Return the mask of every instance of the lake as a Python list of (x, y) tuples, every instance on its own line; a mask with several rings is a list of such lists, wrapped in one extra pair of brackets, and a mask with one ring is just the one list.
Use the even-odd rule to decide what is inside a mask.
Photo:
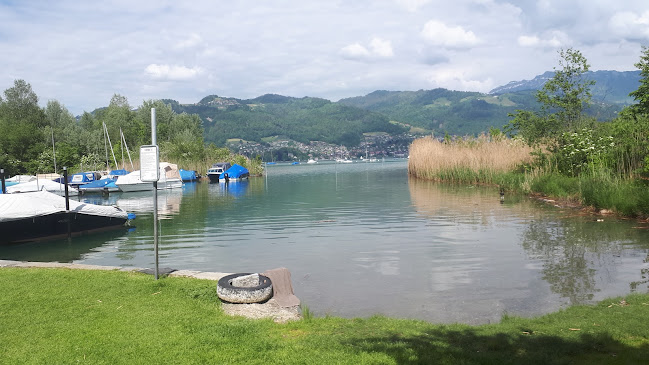
[[(160, 267), (217, 272), (259, 272), (283, 266), (291, 271), (295, 293), (314, 314), (362, 318), (375, 314), (445, 323), (460, 322), (473, 324), (497, 322), (503, 314), (531, 316), (547, 313), (572, 304), (585, 304), (635, 291), (646, 292), (649, 286), (649, 226), (630, 220), (582, 215), (579, 211), (555, 207), (520, 195), (506, 195), (502, 203), (497, 188), (447, 185), (408, 178), (406, 159), (371, 162), (268, 165), (266, 176), (228, 184), (188, 183), (181, 189), (159, 193)], [(67, 262), (128, 267), (154, 267), (152, 193), (116, 193), (109, 197), (87, 196), (80, 198), (90, 203), (116, 205), (138, 216), (127, 229), (44, 243), (0, 247), (0, 259)]]

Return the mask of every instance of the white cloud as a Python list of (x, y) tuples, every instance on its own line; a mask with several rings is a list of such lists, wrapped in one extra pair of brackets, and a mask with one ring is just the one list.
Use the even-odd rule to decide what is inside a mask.
[(203, 44), (203, 40), (201, 36), (195, 33), (191, 33), (189, 37), (177, 43), (174, 47), (176, 49), (191, 49)]
[(613, 33), (625, 38), (637, 39), (642, 38), (649, 39), (649, 11), (645, 11), (644, 13), (639, 15), (629, 11), (625, 11), (623, 12), (618, 12), (612, 16), (609, 22), (609, 27)]
[(536, 36), (519, 36), (518, 39), (518, 44), (525, 47), (533, 47), (538, 45), (542, 41)]
[(145, 72), (147, 75), (154, 79), (162, 80), (181, 81), (189, 80), (193, 79), (204, 71), (199, 67), (188, 68), (184, 66), (151, 64), (146, 67)]
[(385, 40), (376, 37), (371, 40), (370, 46), (374, 54), (381, 57), (391, 57), (394, 55), (391, 43), (389, 40)]
[(395, 0), (397, 4), (407, 9), (408, 11), (413, 12), (417, 11), (421, 7), (431, 2), (431, 0)]
[(359, 59), (370, 56), (370, 52), (363, 46), (358, 43), (354, 43), (344, 47), (340, 51), (340, 52), (344, 58), (353, 59)]
[(519, 36), (517, 40), (519, 45), (523, 47), (531, 47), (554, 48), (558, 48), (564, 46), (569, 45), (571, 42), (567, 35), (560, 31), (552, 31), (540, 37), (536, 35), (532, 35), (528, 36), (525, 35)]
[(437, 20), (430, 20), (425, 24), (423, 29), (420, 34), (425, 39), (429, 42), (434, 45), (452, 48), (462, 48), (474, 46), (479, 43), (479, 40), (472, 31), (468, 31), (459, 26), (453, 27), (447, 25)]
[(434, 87), (441, 87), (453, 90), (482, 91), (486, 91), (493, 87), (493, 81), (490, 77), (483, 80), (476, 80), (474, 74), (473, 76), (468, 74), (465, 69), (449, 67), (450, 68), (442, 68), (428, 73), (425, 78)]
[(355, 43), (344, 47), (340, 50), (340, 54), (346, 59), (359, 60), (369, 60), (381, 58), (391, 58), (394, 54), (391, 42), (377, 37), (374, 37), (367, 48), (359, 43)]

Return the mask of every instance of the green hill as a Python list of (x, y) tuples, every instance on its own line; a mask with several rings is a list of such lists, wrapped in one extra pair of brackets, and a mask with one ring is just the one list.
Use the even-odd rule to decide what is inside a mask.
[(196, 104), (180, 104), (172, 100), (164, 100), (178, 113), (198, 114), (203, 119), (205, 140), (221, 145), (233, 138), (259, 142), (266, 137), (281, 135), (299, 142), (320, 141), (341, 145), (354, 146), (359, 144), (363, 133), (378, 132), (397, 134), (405, 132), (407, 128), (390, 122), (385, 115), (356, 107), (332, 102), (325, 99), (307, 97), (295, 98), (271, 94), (267, 94), (256, 98), (247, 100), (209, 95)]
[[(338, 103), (349, 106), (354, 106), (385, 115), (391, 120), (432, 131), (437, 135), (447, 133), (454, 135), (474, 135), (488, 131), (491, 127), (500, 128), (509, 122), (510, 118), (508, 114), (514, 112), (518, 109), (533, 110), (537, 109), (538, 105), (535, 98), (535, 90), (525, 90), (497, 95), (473, 92), (453, 91), (445, 89), (435, 89), (433, 90), (405, 91), (376, 91), (364, 96), (342, 99)], [(588, 112), (600, 120), (611, 120), (622, 107), (618, 104), (597, 103), (592, 105)]]
[[(534, 94), (554, 73), (547, 72), (530, 80), (514, 81), (494, 89), (488, 94), (476, 92), (454, 91), (440, 88), (431, 90), (407, 91), (394, 91), (378, 90), (364, 96), (351, 97), (334, 102), (325, 99), (308, 97), (296, 98), (273, 94), (266, 94), (253, 99), (240, 99), (208, 95), (195, 104), (180, 104), (173, 100), (162, 100), (179, 113), (198, 114), (203, 121), (205, 140), (223, 146), (228, 139), (262, 142), (265, 137), (282, 136), (299, 142), (320, 141), (341, 145), (354, 146), (360, 142), (364, 133), (381, 132), (394, 135), (406, 132), (463, 135), (476, 135), (492, 128), (501, 128), (510, 121), (509, 114), (519, 110), (535, 110), (539, 107)], [(594, 79), (596, 83), (592, 88), (593, 102), (587, 112), (601, 121), (613, 119), (625, 104), (632, 102), (627, 93), (637, 88), (639, 72), (596, 71), (587, 73), (586, 77)]]

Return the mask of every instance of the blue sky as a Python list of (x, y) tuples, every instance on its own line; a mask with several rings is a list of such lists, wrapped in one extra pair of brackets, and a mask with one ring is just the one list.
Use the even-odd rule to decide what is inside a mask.
[(0, 1), (0, 90), (6, 90), (17, 78), (29, 82), (43, 104), (56, 99), (76, 115), (107, 105), (114, 93), (126, 96), (133, 107), (145, 100), (167, 98), (193, 104), (209, 94), (249, 99), (269, 92), (296, 97), (311, 96), (333, 100), (366, 94), (375, 90), (412, 90), (442, 88), (484, 92), (513, 80), (530, 79), (558, 65), (557, 50), (570, 47), (580, 50), (587, 58), (593, 70), (633, 70), (640, 57), (641, 45), (649, 45), (649, 1), (562, 0), (520, 1), (473, 0), (365, 0), (347, 1), (277, 0), (255, 1), (82, 1)]

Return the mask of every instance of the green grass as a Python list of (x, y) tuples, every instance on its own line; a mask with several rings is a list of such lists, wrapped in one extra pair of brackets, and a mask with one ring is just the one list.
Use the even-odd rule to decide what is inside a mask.
[(502, 323), (478, 326), (460, 325), (436, 325), (421, 321), (392, 319), (379, 316), (363, 319), (326, 318), (309, 316), (309, 320), (278, 325), (269, 320), (251, 320), (224, 315), (215, 293), (216, 282), (184, 278), (166, 278), (156, 281), (150, 276), (137, 273), (52, 269), (1, 268), (0, 277), (0, 364), (65, 364), (80, 363), (103, 364), (203, 364), (207, 363), (248, 364), (417, 364), (641, 364), (649, 358), (649, 326), (645, 325), (649, 314), (649, 295), (629, 295), (621, 306), (620, 298), (607, 300), (597, 305), (574, 307), (538, 318), (528, 319), (505, 316)]

